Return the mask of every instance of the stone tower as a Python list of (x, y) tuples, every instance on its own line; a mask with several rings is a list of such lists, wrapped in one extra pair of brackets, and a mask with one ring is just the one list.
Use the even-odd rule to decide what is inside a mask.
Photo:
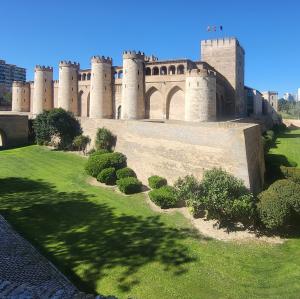
[(242, 112), (243, 108), (244, 96), (244, 58), (245, 54), (244, 50), (240, 45), (236, 38), (226, 38), (222, 39), (208, 40), (201, 41), (201, 60), (208, 63), (226, 78), (234, 90), (235, 96), (234, 103), (235, 101), (235, 115), (240, 116)]
[(15, 112), (29, 112), (30, 110), (30, 85), (31, 84), (17, 81), (14, 81), (12, 85), (12, 111)]
[(76, 116), (78, 113), (78, 76), (79, 64), (75, 62), (67, 61), (61, 61), (59, 64), (59, 75), (58, 98), (58, 107), (65, 109), (67, 111), (73, 112)]
[(123, 54), (123, 68), (122, 91), (122, 104), (121, 119), (141, 119), (145, 117), (145, 86), (144, 63), (144, 53), (132, 51), (124, 51)]
[(205, 69), (194, 69), (187, 72), (185, 87), (185, 121), (212, 121), (216, 120), (216, 76), (215, 72)]
[(112, 118), (113, 113), (112, 106), (113, 108), (112, 93), (112, 59), (108, 57), (93, 56), (91, 60), (91, 76), (90, 99), (90, 109), (89, 116), (92, 118)]
[(34, 86), (33, 95), (32, 112), (36, 115), (41, 113), (45, 110), (49, 110), (53, 108), (53, 67), (48, 67), (36, 65), (34, 73)]

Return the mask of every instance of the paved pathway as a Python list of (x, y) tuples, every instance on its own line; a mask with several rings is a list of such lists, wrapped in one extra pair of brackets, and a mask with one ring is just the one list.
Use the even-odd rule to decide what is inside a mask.
[(11, 227), (0, 214), (0, 299), (36, 299), (41, 298), (46, 299), (97, 298), (105, 298), (100, 296), (87, 295), (78, 291), (76, 287), (44, 257), (28, 242), (15, 232)]

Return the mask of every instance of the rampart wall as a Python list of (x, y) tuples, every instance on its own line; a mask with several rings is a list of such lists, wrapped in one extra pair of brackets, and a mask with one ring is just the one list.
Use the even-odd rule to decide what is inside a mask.
[(117, 137), (116, 151), (124, 153), (128, 159), (128, 165), (135, 170), (139, 178), (146, 184), (149, 176), (157, 174), (167, 178), (171, 184), (179, 177), (192, 174), (201, 180), (204, 170), (214, 167), (221, 167), (244, 181), (246, 186), (254, 192), (260, 191), (263, 185), (264, 171), (264, 158), (259, 125), (226, 122), (212, 123), (164, 122), (119, 120), (80, 118), (81, 123), (85, 135), (90, 135), (93, 144), (97, 128), (104, 127), (110, 129)]

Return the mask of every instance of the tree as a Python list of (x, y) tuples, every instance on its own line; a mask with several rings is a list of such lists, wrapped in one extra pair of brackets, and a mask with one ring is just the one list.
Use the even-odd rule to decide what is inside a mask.
[[(68, 112), (61, 108), (56, 108), (50, 111), (45, 111), (37, 116), (34, 122), (34, 128), (36, 136), (36, 140), (38, 144), (48, 144), (52, 143), (57, 148), (65, 150), (71, 148), (73, 140), (76, 136), (81, 135), (82, 131), (79, 121), (75, 118), (71, 112)], [(56, 139), (56, 142), (53, 140)]]

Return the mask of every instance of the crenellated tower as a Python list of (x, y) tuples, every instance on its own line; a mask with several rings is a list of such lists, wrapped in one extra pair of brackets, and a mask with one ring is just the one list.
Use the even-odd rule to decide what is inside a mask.
[(144, 62), (144, 53), (140, 52), (130, 51), (124, 51), (123, 54), (123, 68), (122, 91), (122, 104), (121, 119), (141, 119), (145, 117), (145, 85)]
[(15, 112), (30, 112), (30, 84), (28, 83), (18, 81), (14, 81), (12, 85), (12, 111)]
[(112, 118), (113, 114), (112, 85), (112, 59), (108, 57), (93, 56), (91, 59), (91, 75), (90, 98), (90, 112), (89, 114), (91, 118)]
[(233, 99), (225, 99), (228, 100), (233, 100), (235, 104), (234, 111), (232, 111), (236, 116), (240, 116), (243, 114), (244, 88), (244, 59), (245, 53), (244, 49), (240, 46), (239, 41), (235, 38), (220, 38), (222, 39), (207, 40), (201, 41), (201, 60), (206, 62), (212, 66), (217, 71), (221, 74), (227, 79), (234, 91)]
[(36, 115), (41, 113), (45, 110), (49, 110), (53, 108), (53, 68), (44, 66), (36, 65), (34, 72), (34, 87), (33, 94), (32, 113)]
[(79, 63), (68, 61), (61, 61), (59, 64), (59, 75), (58, 98), (58, 107), (62, 108), (68, 111), (73, 112), (76, 116), (78, 113), (78, 77)]
[(192, 69), (187, 72), (185, 87), (185, 120), (197, 122), (198, 121), (212, 121), (216, 120), (216, 73), (210, 70), (206, 69)]

